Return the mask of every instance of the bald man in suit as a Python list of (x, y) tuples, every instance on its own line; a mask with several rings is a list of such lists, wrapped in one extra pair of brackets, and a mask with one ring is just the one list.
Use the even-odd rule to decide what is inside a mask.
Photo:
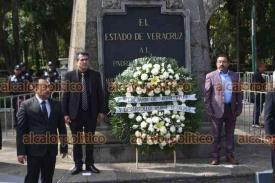
[[(23, 102), (22, 103), (17, 114), (18, 121), (16, 138), (17, 150), (17, 158), (19, 163), (23, 164), (27, 161), (27, 174), (25, 178), (25, 183), (37, 183), (41, 173), (41, 183), (51, 183), (53, 178), (56, 160), (56, 156), (58, 152), (58, 138), (60, 141), (60, 152), (63, 158), (67, 155), (68, 148), (66, 143), (67, 139), (67, 133), (64, 121), (60, 102), (50, 99), (49, 83), (44, 79), (39, 79), (35, 87), (35, 96)], [(46, 141), (46, 139), (51, 139), (51, 141)]]

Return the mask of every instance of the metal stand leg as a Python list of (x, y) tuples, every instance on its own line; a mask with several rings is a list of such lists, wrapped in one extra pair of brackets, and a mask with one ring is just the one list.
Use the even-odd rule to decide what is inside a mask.
[(176, 167), (176, 150), (173, 151), (174, 157), (174, 167)]
[(136, 147), (136, 169), (138, 169), (138, 157), (139, 159), (138, 154), (138, 149)]

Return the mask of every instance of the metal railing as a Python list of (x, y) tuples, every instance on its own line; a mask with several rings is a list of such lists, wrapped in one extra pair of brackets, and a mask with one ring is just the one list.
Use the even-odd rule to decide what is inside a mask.
[[(238, 119), (237, 128), (251, 135), (264, 135), (264, 127), (263, 129), (264, 121), (263, 117), (264, 111), (264, 105), (265, 99), (264, 97), (267, 92), (266, 90), (264, 91), (256, 91), (251, 89), (252, 82), (253, 72), (247, 72), (243, 73), (239, 73), (241, 79), (241, 83), (249, 87), (243, 87), (242, 91), (243, 93), (243, 108), (241, 116)], [(272, 71), (268, 71), (263, 74), (262, 75), (266, 82), (265, 85), (266, 89), (270, 89), (272, 86), (273, 82)], [(257, 126), (253, 125), (253, 121), (256, 115), (252, 113), (255, 113), (256, 105), (259, 105), (260, 114), (259, 123), (263, 126)]]
[[(259, 97), (259, 103), (264, 103), (264, 97), (263, 97), (266, 92), (258, 91), (252, 91), (250, 87), (242, 89), (242, 91), (244, 96), (243, 101), (243, 110), (242, 114), (238, 117), (238, 121), (236, 127), (241, 130), (250, 134), (255, 135), (263, 134), (264, 132), (263, 128), (258, 128), (252, 127), (253, 115), (254, 106), (253, 97), (256, 102), (256, 95), (260, 96)], [(14, 127), (15, 123), (15, 119), (13, 103), (15, 97), (17, 102), (16, 105), (18, 109), (20, 104), (24, 100), (30, 97), (34, 96), (34, 93), (29, 93), (25, 94), (9, 96), (0, 97), (0, 118), (2, 121), (2, 128), (7, 137), (10, 132), (14, 135), (15, 133)], [(244, 73), (239, 73), (242, 83), (248, 84), (248, 87), (252, 83), (252, 79), (253, 73), (251, 72), (246, 72)], [(266, 83), (267, 85), (272, 83), (272, 72), (267, 72), (263, 75), (267, 82)], [(60, 101), (61, 97), (61, 92), (57, 91), (52, 93), (52, 98)], [(263, 123), (263, 117), (264, 110), (260, 116), (260, 123)], [(260, 111), (263, 111), (263, 106), (260, 104)]]
[[(0, 97), (0, 122), (2, 127), (3, 133), (1, 134), (5, 134), (7, 136), (10, 134), (15, 135), (16, 113), (15, 115), (16, 112), (19, 108), (21, 103), (25, 100), (29, 98), (34, 96), (34, 93), (27, 93), (25, 94), (11, 95)], [(53, 92), (51, 95), (51, 97), (55, 99), (60, 101), (61, 97), (61, 92)]]

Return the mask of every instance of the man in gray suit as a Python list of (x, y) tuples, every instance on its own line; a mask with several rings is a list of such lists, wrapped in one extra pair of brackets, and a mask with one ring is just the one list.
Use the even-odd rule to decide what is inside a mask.
[(23, 102), (20, 107), (17, 116), (18, 121), (16, 138), (17, 148), (17, 158), (19, 162), (23, 164), (27, 161), (27, 174), (25, 178), (25, 183), (38, 183), (39, 176), (41, 172), (41, 183), (51, 183), (53, 178), (56, 160), (56, 156), (58, 151), (58, 140), (60, 140), (60, 152), (63, 158), (67, 155), (68, 148), (66, 143), (67, 139), (67, 134), (62, 112), (61, 104), (58, 102), (50, 99), (49, 82), (43, 79), (39, 79), (35, 87), (35, 96)]
[(228, 163), (235, 164), (239, 164), (235, 158), (234, 153), (234, 134), (236, 119), (241, 113), (242, 109), (242, 94), (240, 91), (239, 78), (238, 74), (228, 69), (229, 65), (229, 60), (227, 54), (221, 54), (217, 56), (216, 64), (217, 70), (211, 72), (206, 75), (205, 86), (204, 100), (207, 110), (208, 114), (211, 118), (212, 124), (212, 134), (214, 139), (213, 150), (213, 160), (211, 163), (212, 165), (216, 165), (220, 164), (221, 137), (223, 123), (225, 123), (226, 141), (226, 159)]

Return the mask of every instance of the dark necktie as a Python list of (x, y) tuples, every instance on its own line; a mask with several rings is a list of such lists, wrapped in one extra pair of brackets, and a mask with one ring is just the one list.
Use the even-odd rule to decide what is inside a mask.
[(88, 107), (88, 103), (87, 92), (86, 84), (84, 76), (84, 73), (81, 73), (82, 78), (81, 76), (82, 90), (82, 109), (85, 111), (87, 111)]
[(42, 111), (44, 115), (48, 118), (48, 114), (46, 106), (46, 102), (44, 101), (42, 101), (41, 105), (42, 103)]

